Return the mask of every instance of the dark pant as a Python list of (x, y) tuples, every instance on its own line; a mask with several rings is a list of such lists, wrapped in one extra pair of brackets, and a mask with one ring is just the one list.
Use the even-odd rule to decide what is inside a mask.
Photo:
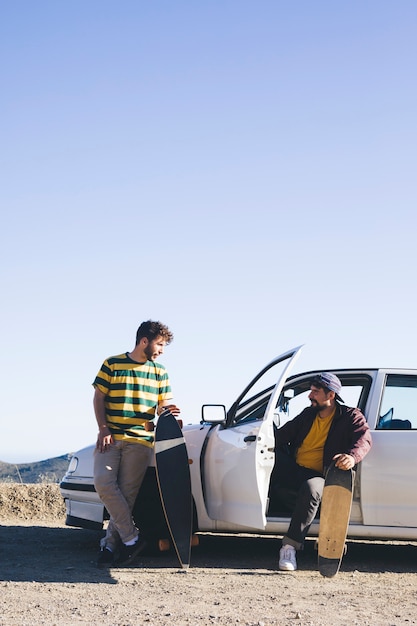
[(271, 482), (272, 491), (292, 513), (291, 521), (287, 532), (283, 539), (283, 544), (291, 544), (297, 549), (301, 549), (310, 526), (316, 515), (320, 504), (324, 485), (324, 477), (320, 472), (297, 465), (293, 458), (284, 453), (277, 451), (276, 460)]

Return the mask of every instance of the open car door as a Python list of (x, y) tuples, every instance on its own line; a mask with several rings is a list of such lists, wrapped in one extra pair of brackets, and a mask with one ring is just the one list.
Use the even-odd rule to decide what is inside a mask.
[(228, 412), (226, 425), (216, 425), (209, 435), (203, 461), (203, 470), (206, 505), (210, 518), (256, 529), (264, 529), (266, 525), (266, 510), (270, 477), (275, 462), (273, 424), (277, 403), (284, 384), (301, 351), (302, 345), (275, 358), (252, 380)]

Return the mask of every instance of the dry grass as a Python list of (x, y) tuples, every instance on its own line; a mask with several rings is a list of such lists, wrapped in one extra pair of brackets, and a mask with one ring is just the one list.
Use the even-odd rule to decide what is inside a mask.
[(10, 521), (53, 520), (65, 522), (65, 506), (57, 484), (31, 484), (9, 483), (0, 483), (0, 521)]

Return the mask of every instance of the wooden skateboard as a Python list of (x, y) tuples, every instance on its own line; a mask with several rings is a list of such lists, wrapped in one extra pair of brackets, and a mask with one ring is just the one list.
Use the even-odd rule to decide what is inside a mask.
[(325, 577), (333, 577), (338, 573), (343, 555), (345, 551), (345, 544), (351, 509), (353, 493), (353, 470), (341, 470), (332, 463), (326, 474), (321, 504), (318, 545), (318, 565), (320, 573)]
[(188, 456), (184, 438), (180, 427), (175, 417), (167, 410), (159, 416), (155, 433), (155, 452), (156, 474), (162, 504), (167, 524), (173, 545), (180, 563), (181, 567), (185, 569), (189, 567), (190, 560), (192, 529), (192, 505), (191, 482)]

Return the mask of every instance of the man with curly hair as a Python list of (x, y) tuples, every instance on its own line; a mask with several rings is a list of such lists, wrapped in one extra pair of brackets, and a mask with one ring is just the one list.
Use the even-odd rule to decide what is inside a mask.
[(168, 375), (164, 366), (156, 361), (174, 337), (168, 327), (157, 321), (148, 320), (140, 325), (137, 331), (135, 347), (132, 351), (108, 358), (103, 363), (94, 381), (94, 410), (99, 430), (94, 457), (94, 482), (97, 493), (111, 516), (105, 536), (101, 542), (101, 550), (96, 564), (100, 567), (106, 567), (128, 565), (147, 545), (135, 525), (132, 515), (134, 504), (151, 458), (154, 441), (154, 417), (167, 408), (176, 416), (181, 411), (172, 402), (172, 394)]

